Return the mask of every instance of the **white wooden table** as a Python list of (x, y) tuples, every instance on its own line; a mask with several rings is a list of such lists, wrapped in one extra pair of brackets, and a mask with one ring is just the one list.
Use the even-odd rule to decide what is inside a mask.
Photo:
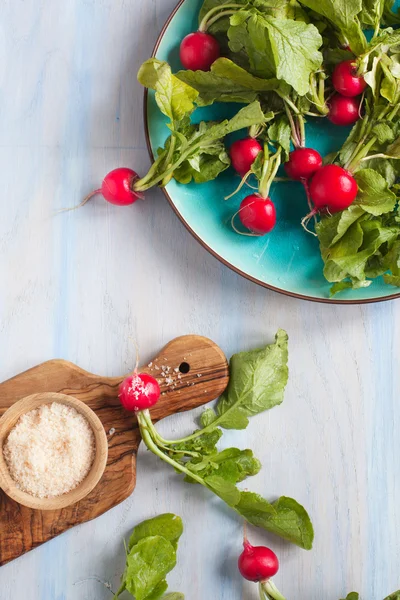
[[(54, 216), (56, 209), (76, 204), (112, 167), (128, 165), (144, 173), (149, 164), (143, 131), (142, 90), (135, 80), (138, 67), (150, 54), (157, 35), (176, 0), (3, 0), (0, 5), (0, 167), (1, 171), (0, 256), (0, 376), (2, 380), (51, 357), (64, 357), (91, 371), (112, 376), (128, 371), (134, 363), (133, 337), (138, 342), (144, 361), (172, 337), (193, 331), (213, 338), (228, 354), (271, 341), (278, 326), (286, 328), (290, 336), (290, 380), (284, 405), (252, 421), (246, 432), (225, 434), (226, 442), (252, 447), (263, 462), (263, 471), (247, 485), (270, 498), (286, 493), (304, 503), (312, 515), (316, 533), (314, 550), (308, 553), (255, 530), (251, 532), (253, 540), (270, 544), (281, 557), (281, 570), (276, 581), (289, 600), (337, 600), (355, 588), (368, 600), (379, 600), (400, 586), (400, 479), (399, 475), (400, 383), (399, 366), (400, 301), (361, 307), (341, 307), (317, 305), (286, 298), (260, 288), (229, 271), (203, 250), (180, 224), (160, 192), (149, 193), (146, 201), (122, 210), (97, 199), (80, 211)], [(122, 539), (138, 521), (161, 512), (172, 511), (182, 515), (186, 529), (170, 588), (185, 592), (188, 600), (256, 600), (256, 587), (242, 583), (235, 566), (242, 534), (240, 521), (205, 491), (183, 483), (177, 475), (143, 450), (139, 453), (137, 489), (131, 498), (96, 521), (79, 527), (0, 569), (0, 600), (110, 600), (111, 594), (96, 578), (109, 582), (115, 590), (125, 562)], [(185, 414), (162, 424), (162, 430), (181, 434), (193, 428), (193, 414)]]

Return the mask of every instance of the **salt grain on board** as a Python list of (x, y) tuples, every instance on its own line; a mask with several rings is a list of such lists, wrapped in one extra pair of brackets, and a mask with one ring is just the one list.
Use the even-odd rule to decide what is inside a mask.
[(69, 492), (78, 486), (89, 473), (95, 454), (95, 444), (93, 431), (85, 417), (73, 407), (54, 402), (55, 403), (43, 405), (21, 416), (17, 423), (11, 430), (3, 448), (3, 453), (11, 476), (19, 489), (37, 498), (53, 498)]

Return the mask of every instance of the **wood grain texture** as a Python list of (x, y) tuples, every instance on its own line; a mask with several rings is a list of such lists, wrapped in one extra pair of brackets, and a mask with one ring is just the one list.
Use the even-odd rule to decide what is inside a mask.
[[(132, 414), (122, 409), (118, 399), (118, 388), (124, 377), (107, 378), (91, 374), (66, 361), (52, 360), (16, 376), (0, 385), (0, 413), (31, 393), (52, 392), (73, 396), (88, 405), (100, 419), (108, 438), (109, 448), (107, 466), (99, 483), (85, 498), (69, 506), (58, 509), (42, 511), (28, 508), (20, 505), (0, 490), (0, 566), (76, 525), (94, 519), (130, 496), (136, 484), (136, 456), (141, 438), (138, 426)], [(228, 364), (222, 351), (210, 340), (201, 336), (187, 335), (173, 340), (145, 367), (140, 367), (140, 372), (149, 372), (159, 381), (161, 392), (160, 400), (151, 411), (154, 422), (181, 411), (193, 409), (219, 396), (224, 390), (228, 382)], [(179, 372), (183, 364), (185, 373)]]
[[(0, 377), (2, 381), (34, 365), (57, 356), (111, 377), (134, 369), (136, 340), (143, 362), (149, 362), (153, 351), (177, 336), (193, 331), (213, 339), (227, 355), (272, 341), (278, 326), (288, 330), (290, 341), (290, 379), (283, 405), (252, 420), (246, 431), (225, 433), (223, 446), (251, 447), (264, 465), (261, 473), (246, 484), (271, 499), (281, 494), (292, 495), (306, 506), (312, 516), (316, 533), (314, 549), (307, 553), (251, 528), (252, 540), (269, 544), (280, 556), (281, 569), (275, 581), (288, 599), (337, 600), (355, 588), (365, 600), (380, 600), (400, 586), (400, 493), (397, 439), (400, 428), (400, 372), (398, 365), (400, 330), (400, 302), (357, 308), (313, 305), (267, 292), (224, 268), (195, 242), (174, 215), (160, 192), (153, 191), (131, 208), (119, 209), (96, 199), (81, 210), (53, 217), (58, 208), (76, 205), (113, 168), (126, 164), (144, 174), (149, 165), (142, 123), (142, 91), (135, 78), (139, 65), (150, 56), (155, 40), (176, 0), (4, 0), (0, 5), (0, 148), (1, 181), (0, 210)], [(168, 510), (181, 515), (185, 525), (176, 568), (169, 577), (170, 589), (184, 592), (188, 600), (257, 600), (255, 588), (242, 582), (235, 565), (241, 542), (242, 522), (206, 491), (187, 484), (140, 445), (137, 462), (137, 487), (128, 499), (99, 518), (71, 530), (0, 569), (0, 600), (110, 600), (110, 592), (97, 579), (110, 582), (115, 590), (124, 567), (123, 539), (140, 520)], [(177, 415), (158, 423), (165, 436), (184, 436), (194, 428), (196, 412)]]

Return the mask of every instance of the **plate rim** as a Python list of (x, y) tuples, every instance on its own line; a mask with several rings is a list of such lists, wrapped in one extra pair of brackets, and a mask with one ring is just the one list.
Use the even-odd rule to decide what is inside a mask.
[[(219, 254), (200, 237), (186, 220), (177, 208), (168, 191), (164, 187), (160, 189), (164, 194), (174, 212), (185, 227), (201, 246), (224, 265), (244, 278), (264, 288), (289, 297), (316, 303), (336, 305), (358, 305), (384, 302), (400, 298), (400, 292), (379, 298), (370, 298), (354, 300), (343, 300), (332, 298), (319, 298), (305, 295), (276, 287), (249, 274), (242, 270)], [(160, 45), (165, 34), (172, 20), (180, 8), (187, 0), (179, 0), (164, 24), (157, 38), (152, 52), (151, 57), (155, 58)], [(151, 144), (148, 119), (148, 90), (144, 89), (144, 94), (143, 113), (146, 144), (151, 161), (155, 159)]]

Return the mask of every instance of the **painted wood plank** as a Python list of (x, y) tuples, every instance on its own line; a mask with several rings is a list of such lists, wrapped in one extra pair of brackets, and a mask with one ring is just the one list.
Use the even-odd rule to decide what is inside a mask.
[[(270, 543), (281, 557), (282, 569), (276, 581), (288, 598), (336, 600), (352, 589), (362, 591), (364, 600), (379, 600), (399, 586), (400, 487), (398, 483), (397, 434), (400, 423), (400, 377), (397, 362), (400, 334), (400, 303), (360, 307), (317, 306), (268, 293), (227, 270), (198, 246), (173, 215), (160, 192), (149, 193), (147, 201), (122, 211), (102, 203), (100, 198), (80, 211), (55, 216), (56, 209), (75, 205), (112, 168), (127, 163), (143, 173), (149, 164), (143, 132), (142, 91), (136, 82), (137, 68), (149, 55), (158, 32), (174, 4), (174, 0), (6, 0), (0, 4), (0, 159), (2, 178), (0, 233), (0, 380), (53, 357), (68, 359), (91, 371), (114, 377), (135, 365), (134, 338), (145, 361), (170, 338), (190, 332), (210, 336), (228, 353), (271, 341), (278, 326), (288, 329), (291, 342), (291, 377), (284, 405), (253, 421), (246, 432), (226, 433), (226, 442), (254, 448), (265, 468), (249, 485), (270, 498), (285, 492), (305, 503), (315, 522), (316, 538), (314, 550), (308, 553), (253, 531), (254, 539)], [(138, 484), (134, 495), (114, 510), (0, 569), (0, 600), (109, 600), (111, 594), (96, 579), (110, 581), (115, 590), (124, 562), (122, 539), (139, 520), (165, 510), (181, 514), (187, 527), (170, 587), (184, 591), (189, 599), (251, 600), (257, 596), (252, 586), (243, 586), (234, 566), (241, 539), (241, 523), (206, 492), (187, 485), (141, 448), (138, 459)], [(162, 431), (180, 435), (193, 428), (193, 415), (186, 414), (161, 423)]]

